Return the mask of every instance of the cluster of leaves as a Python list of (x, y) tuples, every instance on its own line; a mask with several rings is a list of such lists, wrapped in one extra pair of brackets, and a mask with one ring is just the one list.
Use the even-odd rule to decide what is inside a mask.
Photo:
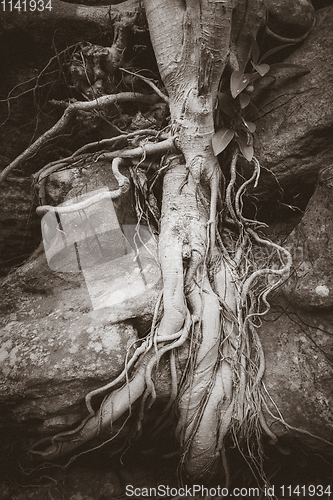
[[(223, 152), (232, 141), (236, 143), (240, 151), (247, 160), (251, 161), (254, 153), (253, 144), (253, 135), (256, 129), (256, 125), (252, 122), (245, 119), (249, 104), (255, 107), (251, 101), (251, 96), (254, 89), (253, 83), (257, 80), (267, 75), (273, 70), (277, 68), (295, 68), (304, 70), (305, 68), (294, 64), (282, 63), (277, 63), (270, 65), (263, 62), (273, 54), (293, 44), (286, 44), (282, 46), (276, 47), (268, 51), (260, 58), (260, 49), (253, 35), (250, 32), (251, 40), (251, 54), (249, 59), (244, 66), (244, 70), (233, 71), (230, 78), (230, 88), (218, 93), (218, 101), (219, 123), (224, 125), (217, 130), (213, 137), (212, 144), (215, 156)], [(224, 126), (227, 122), (228, 126)], [(249, 68), (247, 72), (244, 71)]]

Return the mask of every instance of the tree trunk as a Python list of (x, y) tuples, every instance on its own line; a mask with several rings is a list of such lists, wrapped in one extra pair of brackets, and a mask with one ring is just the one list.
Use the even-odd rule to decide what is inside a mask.
[[(177, 138), (176, 143), (185, 158), (185, 166), (166, 174), (164, 183), (162, 224), (160, 239), (160, 257), (164, 282), (164, 316), (160, 326), (159, 335), (172, 334), (180, 330), (185, 320), (187, 306), (192, 315), (191, 361), (178, 395), (178, 408), (179, 412), (178, 435), (183, 448), (183, 461), (187, 471), (193, 478), (214, 470), (213, 465), (223, 449), (224, 438), (230, 427), (231, 416), (233, 412), (232, 393), (232, 369), (230, 363), (220, 356), (219, 351), (225, 339), (235, 335), (234, 323), (221, 320), (219, 297), (213, 290), (208, 277), (208, 266), (219, 253), (216, 247), (216, 215), (220, 186), (220, 168), (212, 148), (212, 139), (214, 132), (214, 113), (219, 82), (230, 56), (232, 21), (234, 2), (230, 0), (225, 3), (206, 0), (171, 1), (155, 0), (145, 0), (145, 7), (151, 38), (161, 76), (169, 95), (172, 129)], [(235, 301), (234, 284), (230, 281), (223, 283), (219, 291), (222, 297), (229, 295), (232, 299), (229, 307), (235, 312)], [(257, 30), (260, 23), (261, 4), (254, 2), (247, 13)], [(190, 256), (188, 270), (184, 270), (182, 263), (185, 256)], [(244, 8), (245, 2), (239, 2), (239, 7)], [(230, 269), (223, 270), (231, 277)], [(204, 209), (204, 199), (209, 210)]]

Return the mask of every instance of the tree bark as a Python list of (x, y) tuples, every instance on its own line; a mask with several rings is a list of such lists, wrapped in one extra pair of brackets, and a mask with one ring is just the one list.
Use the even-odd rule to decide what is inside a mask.
[[(224, 3), (206, 0), (175, 0), (168, 2), (161, 0), (145, 0), (145, 8), (150, 34), (160, 73), (170, 99), (171, 125), (173, 133), (176, 137), (176, 144), (183, 154), (186, 169), (183, 173), (183, 180), (176, 177), (172, 183), (167, 179), (175, 174), (166, 174), (163, 194), (164, 206), (160, 239), (160, 254), (164, 284), (164, 315), (160, 328), (160, 332), (172, 334), (179, 330), (185, 319), (187, 306), (193, 316), (191, 340), (194, 346), (190, 356), (191, 364), (186, 367), (186, 374), (178, 396), (179, 421), (177, 431), (183, 450), (183, 462), (190, 477), (198, 477), (214, 470), (214, 465), (222, 450), (225, 436), (229, 429), (233, 410), (232, 395), (232, 374), (230, 362), (221, 359), (219, 352), (224, 339), (234, 334), (234, 326), (225, 321), (223, 331), (218, 297), (212, 288), (208, 278), (207, 264), (219, 253), (216, 247), (216, 215), (220, 184), (220, 167), (212, 149), (212, 138), (215, 132), (214, 123), (214, 113), (219, 82), (230, 57), (232, 41), (232, 22), (234, 2), (230, 0)], [(191, 257), (184, 285), (182, 259), (182, 250), (186, 246)], [(260, 3), (256, 2), (250, 15), (257, 14), (256, 32), (260, 23)], [(198, 201), (205, 189), (208, 212), (204, 213), (202, 202)], [(223, 296), (230, 294), (228, 288), (235, 286), (227, 281), (222, 287)], [(248, 27), (241, 26), (238, 35)], [(231, 304), (231, 310), (235, 309), (235, 304)], [(239, 2), (243, 8), (246, 2)]]

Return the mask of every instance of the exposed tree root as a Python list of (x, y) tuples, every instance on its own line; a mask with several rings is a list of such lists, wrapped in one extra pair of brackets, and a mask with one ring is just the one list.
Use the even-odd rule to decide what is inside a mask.
[[(260, 436), (260, 429), (264, 430), (273, 441), (277, 439), (267, 426), (262, 411), (261, 379), (264, 373), (264, 360), (260, 341), (252, 321), (254, 317), (263, 313), (260, 308), (260, 297), (266, 306), (266, 295), (278, 282), (259, 283), (272, 272), (271, 268), (255, 269), (253, 260), (249, 267), (248, 254), (252, 241), (266, 244), (253, 229), (245, 229), (238, 220), (241, 231), (237, 243), (243, 252), (237, 262), (233, 258), (234, 249), (225, 247), (219, 237), (218, 260), (212, 272), (208, 273), (207, 234), (209, 230), (209, 207), (199, 202), (196, 184), (188, 174), (179, 157), (173, 157), (169, 161), (164, 181), (160, 242), (160, 254), (164, 283), (162, 321), (157, 321), (159, 306), (158, 302), (151, 333), (126, 363), (123, 371), (115, 380), (87, 395), (86, 400), (89, 415), (77, 429), (55, 436), (50, 445), (41, 450), (47, 443), (40, 443), (33, 452), (45, 458), (51, 459), (75, 449), (96, 436), (114, 422), (124, 413), (130, 411), (132, 404), (141, 397), (141, 419), (145, 407), (150, 406), (155, 398), (153, 374), (161, 357), (169, 352), (173, 353), (189, 339), (189, 361), (179, 382), (173, 369), (172, 390), (167, 410), (175, 403), (179, 417), (176, 431), (183, 450), (182, 463), (192, 478), (213, 473), (223, 450), (225, 437), (231, 432), (247, 445), (252, 454), (251, 436)], [(93, 407), (93, 398), (109, 393), (96, 413)], [(230, 197), (230, 204), (240, 199), (245, 186), (241, 186), (236, 194)], [(280, 278), (288, 271), (288, 266), (273, 271)], [(272, 245), (273, 251), (286, 253), (277, 246)], [(184, 269), (184, 258), (189, 258), (189, 266)], [(254, 285), (262, 291), (254, 293)]]
[(108, 191), (99, 193), (75, 204), (72, 203), (68, 205), (68, 204), (61, 207), (55, 207), (48, 205), (43, 205), (36, 208), (36, 213), (41, 216), (49, 212), (57, 212), (58, 214), (67, 213), (72, 213), (77, 211), (82, 210), (104, 199), (116, 199), (129, 190), (130, 186), (130, 182), (128, 178), (119, 172), (119, 166), (125, 161), (121, 158), (115, 158), (112, 162), (112, 171), (115, 177), (118, 182), (119, 188), (113, 191)]
[(63, 132), (72, 119), (76, 117), (79, 111), (91, 111), (97, 109), (106, 108), (113, 104), (123, 102), (140, 102), (150, 104), (157, 102), (158, 98), (156, 95), (148, 95), (131, 92), (122, 92), (124, 93), (105, 95), (94, 100), (85, 102), (79, 101), (69, 104), (68, 105), (63, 115), (55, 125), (41, 136), (2, 171), (0, 175), (0, 183), (4, 181), (11, 172), (27, 160), (37, 153), (40, 147)]
[[(126, 379), (126, 383), (105, 397), (97, 412), (93, 411), (90, 401), (92, 397), (103, 392), (99, 390), (89, 394), (86, 400), (90, 415), (74, 430), (56, 435), (52, 438), (50, 446), (43, 450), (35, 449), (49, 443), (48, 439), (36, 443), (31, 452), (44, 458), (53, 459), (61, 455), (66, 454), (99, 435), (102, 430), (108, 427), (112, 430), (112, 424), (126, 412), (131, 410), (131, 406), (144, 394), (145, 401), (154, 391), (154, 385), (151, 378), (152, 369), (158, 362), (161, 356), (172, 349), (180, 347), (188, 337), (192, 321), (191, 316), (188, 314), (183, 327), (174, 337), (174, 341), (170, 341), (169, 336), (159, 338), (157, 331), (151, 333), (138, 349), (125, 369), (112, 385)], [(135, 368), (133, 374), (129, 377), (128, 371), (135, 361)], [(158, 345), (155, 351), (155, 339)], [(109, 384), (106, 389), (111, 389)], [(158, 346), (163, 343), (162, 347)]]
[(158, 96), (168, 104), (170, 103), (169, 99), (153, 82), (147, 78), (143, 76), (138, 73), (134, 73), (124, 68), (120, 68), (121, 70), (138, 78), (142, 80), (148, 84), (155, 92)]
[(100, 95), (107, 94), (109, 89), (114, 87), (113, 83), (114, 73), (124, 62), (124, 55), (127, 45), (129, 31), (137, 29), (136, 25), (139, 15), (138, 9), (133, 12), (124, 12), (122, 15), (115, 18), (113, 26), (114, 30), (113, 42), (111, 47), (105, 47), (89, 44), (73, 54), (70, 62), (69, 69), (73, 85), (81, 93), (91, 99), (94, 99)]
[[(264, 355), (257, 330), (258, 320), (270, 308), (266, 296), (288, 276), (291, 264), (290, 254), (280, 246), (265, 239), (259, 234), (260, 224), (244, 217), (242, 197), (250, 185), (256, 185), (260, 174), (260, 165), (254, 157), (252, 175), (238, 187), (237, 162), (240, 150), (234, 149), (230, 164), (222, 166), (230, 182), (221, 187), (221, 167), (213, 152), (214, 114), (218, 86), (230, 55), (230, 42), (234, 2), (145, 0), (145, 6), (150, 32), (162, 79), (169, 97), (139, 94), (132, 92), (106, 95), (90, 101), (70, 103), (60, 120), (2, 172), (1, 181), (21, 162), (34, 155), (42, 144), (61, 133), (78, 112), (104, 108), (116, 102), (134, 101), (149, 104), (161, 98), (169, 102), (171, 115), (170, 134), (159, 135), (154, 131), (142, 131), (88, 144), (69, 157), (47, 165), (35, 175), (41, 201), (45, 205), (45, 185), (47, 177), (55, 171), (99, 159), (111, 161), (117, 178), (122, 184), (110, 197), (119, 196), (127, 184), (117, 169), (122, 158), (139, 159), (138, 165), (131, 167), (136, 191), (145, 184), (147, 178), (137, 170), (145, 166), (147, 156), (152, 154), (164, 157), (156, 174), (163, 175), (163, 195), (160, 221), (151, 203), (150, 211), (160, 224), (159, 257), (163, 280), (163, 296), (157, 306), (150, 334), (131, 353), (118, 377), (86, 396), (88, 415), (79, 427), (38, 443), (32, 452), (50, 460), (72, 451), (108, 428), (125, 413), (130, 413), (132, 405), (140, 399), (139, 428), (145, 411), (156, 399), (154, 377), (162, 356), (170, 356), (171, 391), (166, 410), (173, 409), (178, 417), (176, 432), (182, 451), (181, 464), (192, 478), (213, 475), (221, 459), (228, 480), (226, 437), (231, 435), (241, 450), (245, 448), (250, 456), (258, 455), (255, 466), (260, 476), (261, 436), (264, 431), (274, 443), (276, 437), (265, 421), (263, 410), (265, 398), (262, 383), (265, 368)], [(178, 381), (175, 356), (186, 345), (188, 349), (187, 363)], [(256, 261), (254, 249), (258, 246), (268, 248), (272, 254), (265, 261)], [(128, 140), (126, 149), (112, 150), (117, 140), (133, 138), (140, 142), (133, 147)], [(258, 13), (254, 7), (253, 31), (260, 26), (260, 3)], [(98, 410), (93, 409), (97, 399), (104, 396)], [(39, 208), (40, 213), (55, 209), (49, 206)], [(226, 229), (226, 221), (231, 222), (234, 230)], [(139, 223), (144, 210), (138, 206)], [(66, 205), (56, 210), (71, 210)], [(89, 148), (98, 150), (87, 154)]]

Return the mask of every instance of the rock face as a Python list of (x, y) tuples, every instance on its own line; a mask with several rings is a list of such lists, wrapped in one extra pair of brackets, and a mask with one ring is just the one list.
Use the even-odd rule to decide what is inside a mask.
[[(333, 454), (333, 417), (332, 413), (333, 401), (333, 310), (324, 312), (316, 310), (308, 311), (294, 307), (290, 302), (280, 299), (273, 301), (272, 308), (269, 314), (265, 317), (259, 332), (265, 355), (266, 368), (264, 380), (266, 387), (276, 406), (269, 404), (272, 414), (266, 413), (271, 428), (282, 440), (292, 443), (294, 438), (314, 449), (320, 450), (324, 453)], [(283, 425), (279, 419), (281, 415), (287, 425)]]
[[(42, 434), (64, 430), (81, 420), (86, 414), (84, 399), (85, 394), (111, 380), (122, 370), (127, 349), (138, 338), (136, 327), (144, 317), (146, 323), (151, 319), (159, 291), (158, 285), (132, 300), (132, 307), (120, 305), (108, 308), (93, 310), (89, 291), (81, 274), (52, 272), (42, 254), (8, 277), (3, 283), (1, 289), (0, 371), (1, 375), (0, 398), (2, 408), (0, 426), (5, 429), (15, 424)], [(331, 454), (332, 448), (324, 440), (333, 440), (333, 420), (331, 409), (333, 402), (332, 378), (333, 344), (333, 311), (304, 310), (277, 296), (270, 312), (265, 318), (259, 332), (266, 358), (265, 386), (287, 424), (282, 424), (275, 406), (269, 403), (270, 413), (266, 412), (269, 424), (279, 437), (289, 441), (291, 434), (313, 448)], [(169, 378), (161, 363), (161, 374), (155, 379), (158, 398), (168, 399), (171, 388)], [(309, 432), (321, 439), (310, 437)]]
[(1, 427), (16, 422), (25, 422), (29, 427), (29, 422), (36, 419), (41, 423), (39, 431), (65, 427), (79, 419), (84, 413), (83, 399), (85, 394), (111, 380), (123, 369), (124, 361), (128, 348), (137, 340), (136, 317), (151, 319), (152, 314), (159, 291), (158, 287), (151, 288), (137, 297), (134, 304), (125, 306), (118, 304), (113, 308), (93, 310), (90, 295), (82, 275), (54, 272), (48, 267), (44, 254), (28, 263), (6, 279), (1, 288), (1, 300), (0, 365), (1, 378), (0, 389), (0, 399), (2, 407)]
[(333, 60), (332, 56), (333, 36), (333, 6), (329, 6), (317, 12), (317, 24), (303, 44), (288, 57), (284, 62), (300, 65), (308, 69), (308, 74), (296, 69), (274, 69), (274, 79), (265, 76), (254, 100), (262, 116), (257, 121), (257, 138), (255, 142), (255, 153), (263, 167), (273, 172), (274, 176), (264, 172), (258, 188), (254, 194), (266, 200), (272, 199), (279, 182), (285, 192), (285, 198), (290, 203), (299, 205), (307, 201), (320, 168), (331, 165), (333, 157), (332, 148), (333, 126), (332, 104), (333, 96)]
[(300, 37), (308, 32), (313, 24), (314, 18), (314, 9), (311, 2), (306, 0), (297, 0), (290, 2), (287, 0), (265, 0), (265, 5), (268, 10), (268, 29), (276, 35), (293, 39)]
[(37, 238), (40, 232), (36, 217), (31, 211), (33, 204), (33, 192), (30, 179), (15, 177), (7, 180), (2, 187), (2, 191), (0, 199), (0, 276), (6, 275), (15, 264), (21, 263), (23, 259), (28, 257), (35, 248)]
[(320, 171), (317, 188), (309, 203), (301, 221), (288, 237), (285, 245), (293, 254), (293, 267), (291, 276), (284, 287), (285, 293), (292, 303), (306, 309), (310, 308), (333, 309), (333, 195), (333, 167), (326, 167)]
[[(112, 379), (123, 369), (123, 360), (129, 347), (138, 338), (132, 325), (124, 323), (98, 325), (84, 313), (79, 314), (73, 309), (62, 309), (36, 321), (32, 314), (22, 321), (10, 321), (2, 331), (0, 355), (2, 378), (0, 390), (0, 398), (8, 409), (12, 409), (12, 417), (19, 422), (34, 418), (43, 420), (45, 426), (50, 427), (50, 421), (60, 425), (61, 415), (65, 412), (65, 424), (70, 422), (69, 414), (74, 420), (84, 395), (89, 388), (95, 388), (104, 380)], [(6, 404), (12, 395), (16, 405)]]

